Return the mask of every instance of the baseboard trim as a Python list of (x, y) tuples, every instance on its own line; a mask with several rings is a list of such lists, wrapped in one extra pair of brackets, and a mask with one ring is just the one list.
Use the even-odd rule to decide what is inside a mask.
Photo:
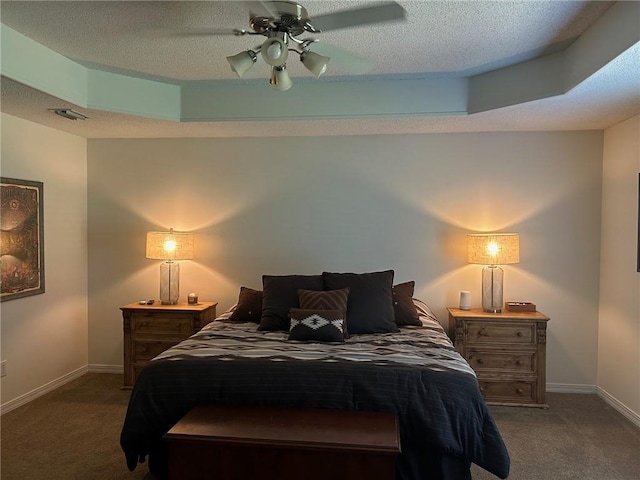
[(124, 372), (124, 367), (121, 365), (97, 364), (88, 364), (88, 371), (91, 373), (102, 373), (123, 374)]
[(634, 425), (640, 428), (640, 414), (633, 411), (606, 391), (599, 386), (597, 389), (597, 395), (602, 398), (605, 402), (615, 409), (620, 413), (626, 418), (630, 420)]
[(12, 400), (0, 405), (0, 416), (28, 403), (43, 395), (52, 391), (80, 377), (88, 372), (88, 366), (86, 365), (45, 384)]
[(548, 383), (546, 385), (546, 391), (556, 393), (567, 393), (590, 394), (597, 394), (597, 389), (596, 385), (572, 384)]

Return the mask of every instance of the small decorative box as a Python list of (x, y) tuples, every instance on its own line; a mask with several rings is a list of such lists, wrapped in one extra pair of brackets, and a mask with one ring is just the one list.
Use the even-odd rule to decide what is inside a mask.
[(536, 312), (536, 304), (529, 302), (505, 302), (505, 310), (512, 312)]

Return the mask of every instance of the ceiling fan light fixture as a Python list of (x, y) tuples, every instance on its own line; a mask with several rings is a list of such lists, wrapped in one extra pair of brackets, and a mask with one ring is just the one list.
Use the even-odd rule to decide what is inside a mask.
[(255, 52), (251, 50), (248, 50), (237, 54), (232, 56), (226, 57), (231, 67), (232, 71), (236, 73), (241, 79), (247, 71), (255, 64), (257, 60), (257, 56)]
[(274, 66), (272, 69), (272, 73), (271, 77), (269, 81), (270, 85), (276, 90), (281, 91), (285, 91), (292, 87), (292, 82), (286, 69), (286, 65), (281, 66)]
[(288, 55), (288, 49), (284, 39), (280, 36), (271, 36), (261, 45), (261, 55), (266, 63), (273, 67), (277, 67), (282, 66), (286, 63)]
[[(376, 5), (347, 9), (321, 15), (311, 19), (306, 9), (294, 0), (261, 0), (249, 2), (249, 25), (251, 30), (237, 29), (227, 30), (228, 34), (239, 36), (250, 35), (258, 35), (266, 37), (262, 44), (253, 49), (227, 58), (233, 71), (241, 78), (254, 65), (258, 51), (265, 62), (271, 67), (270, 84), (275, 90), (285, 91), (291, 88), (292, 83), (286, 68), (289, 51), (297, 53), (305, 68), (318, 78), (326, 72), (329, 61), (341, 63), (339, 51), (330, 58), (309, 50), (310, 45), (319, 40), (315, 38), (296, 38), (306, 32), (316, 34), (326, 31), (401, 20), (406, 20), (407, 12), (395, 0), (386, 0)], [(370, 70), (373, 65), (353, 55), (348, 69), (353, 73), (360, 74)]]
[(300, 55), (300, 59), (304, 66), (317, 78), (326, 72), (328, 63), (330, 61), (330, 57), (328, 57), (309, 51), (305, 51)]

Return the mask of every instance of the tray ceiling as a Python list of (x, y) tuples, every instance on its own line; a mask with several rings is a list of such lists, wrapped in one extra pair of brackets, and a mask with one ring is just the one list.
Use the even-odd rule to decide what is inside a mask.
[[(186, 112), (183, 104), (175, 119), (156, 117), (106, 106), (83, 102), (8, 74), (2, 68), (2, 111), (88, 137), (115, 136), (224, 136), (410, 133), (425, 131), (481, 131), (523, 129), (601, 129), (640, 112), (640, 66), (637, 41), (576, 84), (570, 85), (559, 95), (546, 93), (530, 100), (504, 101), (493, 108), (480, 108), (478, 112), (435, 110), (410, 111), (399, 101), (400, 112), (376, 111), (376, 103), (363, 96), (359, 101), (372, 105), (353, 120), (330, 111), (324, 116), (288, 113), (258, 114), (253, 118)], [(429, 85), (487, 76), (501, 69), (553, 56), (571, 48), (582, 37), (595, 31), (616, 2), (548, 1), (399, 1), (408, 13), (408, 21), (339, 30), (313, 35), (328, 44), (345, 49), (371, 62), (371, 69), (365, 76), (353, 77), (337, 60), (320, 80), (313, 79), (297, 61), (289, 69), (295, 85), (288, 92), (275, 92), (274, 104), (290, 101), (294, 88), (305, 100), (326, 91), (327, 98), (314, 99), (318, 106), (333, 100), (335, 89), (345, 84), (372, 87), (378, 97), (388, 85), (402, 87), (409, 81), (424, 81)], [(199, 89), (239, 88), (239, 98), (262, 94), (269, 74), (266, 65), (258, 63), (250, 72), (248, 80), (237, 80), (224, 57), (255, 46), (257, 38), (198, 34), (214, 28), (247, 28), (248, 15), (246, 2), (218, 1), (131, 2), (127, 1), (102, 2), (4, 1), (0, 13), (1, 24), (87, 71), (112, 74), (108, 79), (133, 78), (181, 88), (181, 102)], [(302, 2), (312, 16), (372, 4), (367, 1), (306, 1)], [(49, 115), (47, 108), (69, 106), (89, 115), (91, 120), (76, 123)], [(466, 95), (473, 96), (473, 84)]]

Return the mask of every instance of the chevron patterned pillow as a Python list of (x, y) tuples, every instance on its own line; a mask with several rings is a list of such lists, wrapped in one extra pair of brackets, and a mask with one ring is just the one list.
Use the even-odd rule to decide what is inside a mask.
[(306, 309), (340, 310), (346, 312), (349, 288), (342, 288), (344, 289), (317, 291), (311, 290), (298, 290), (298, 295), (300, 308)]
[(345, 311), (339, 310), (311, 309), (306, 309), (290, 308), (290, 327), (289, 340), (320, 342), (344, 342)]

